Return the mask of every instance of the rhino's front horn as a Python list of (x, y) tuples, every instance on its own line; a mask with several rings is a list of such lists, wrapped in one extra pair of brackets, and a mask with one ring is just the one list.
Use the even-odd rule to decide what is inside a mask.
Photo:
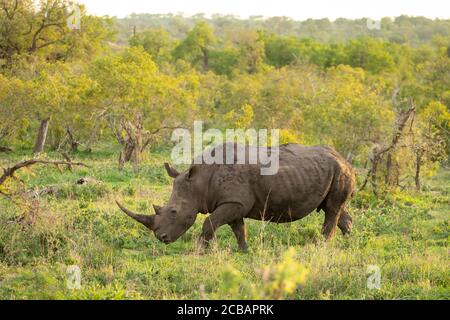
[(117, 204), (122, 211), (132, 218), (141, 223), (151, 230), (153, 230), (154, 220), (154, 215), (143, 215), (134, 213), (131, 211), (122, 206), (117, 200), (116, 202)]

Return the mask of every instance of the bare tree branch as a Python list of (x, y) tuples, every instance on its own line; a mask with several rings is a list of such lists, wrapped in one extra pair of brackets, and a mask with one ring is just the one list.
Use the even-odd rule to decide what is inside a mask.
[(187, 128), (180, 126), (163, 126), (159, 128), (158, 128), (151, 132), (147, 133), (147, 137), (148, 136), (145, 140), (141, 148), (141, 152), (143, 152), (148, 145), (150, 144), (152, 137), (158, 133), (162, 130), (170, 129), (174, 130), (175, 129), (187, 129)]

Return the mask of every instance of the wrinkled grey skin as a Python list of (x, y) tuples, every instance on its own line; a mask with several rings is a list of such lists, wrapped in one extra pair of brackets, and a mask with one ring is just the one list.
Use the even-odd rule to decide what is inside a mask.
[[(215, 232), (220, 226), (228, 224), (234, 232), (240, 249), (247, 249), (244, 218), (280, 223), (285, 223), (299, 220), (315, 210), (324, 210), (325, 216), (322, 232), (327, 240), (333, 236), (337, 225), (344, 234), (350, 232), (353, 220), (344, 207), (355, 190), (355, 174), (350, 164), (331, 148), (326, 146), (318, 146), (308, 147), (296, 144), (287, 144), (279, 147), (279, 170), (277, 174), (265, 176), (260, 174), (261, 164), (192, 164), (188, 170), (180, 173), (166, 163), (165, 166), (168, 173), (174, 180), (172, 193), (167, 205), (163, 207), (155, 206), (156, 215), (149, 216), (135, 214), (117, 203), (124, 212), (153, 231), (158, 239), (167, 244), (175, 241), (187, 231), (194, 223), (198, 213), (211, 213), (204, 222), (200, 242), (205, 247), (214, 236)], [(234, 145), (227, 143), (227, 148)], [(214, 148), (204, 152), (211, 152)]]

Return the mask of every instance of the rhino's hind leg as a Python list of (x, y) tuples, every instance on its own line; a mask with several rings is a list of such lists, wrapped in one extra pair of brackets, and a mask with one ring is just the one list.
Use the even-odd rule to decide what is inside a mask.
[(322, 232), (327, 241), (335, 234), (337, 225), (345, 233), (349, 232), (352, 222), (350, 215), (346, 212), (344, 207), (354, 190), (354, 179), (348, 171), (341, 171), (339, 174), (335, 175), (332, 185), (322, 207), (325, 212), (325, 220), (323, 225)]
[(245, 224), (243, 219), (239, 219), (229, 224), (232, 229), (235, 236), (237, 240), (239, 250), (244, 251), (246, 251), (248, 247), (246, 241), (246, 231)]
[(327, 241), (328, 240), (331, 239), (334, 235), (336, 231), (336, 227), (338, 223), (340, 215), (341, 208), (339, 206), (338, 208), (334, 207), (329, 207), (327, 206), (324, 211), (325, 211), (325, 220), (322, 229), (322, 233), (325, 237)]
[(350, 233), (352, 226), (352, 218), (349, 214), (345, 209), (342, 209), (341, 212), (338, 223), (338, 226), (344, 235)]

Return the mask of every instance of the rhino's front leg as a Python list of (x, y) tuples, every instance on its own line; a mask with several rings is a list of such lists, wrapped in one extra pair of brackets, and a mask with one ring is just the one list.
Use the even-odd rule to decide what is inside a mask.
[(202, 233), (200, 237), (200, 244), (204, 247), (208, 246), (209, 243), (214, 236), (216, 230), (221, 226), (227, 224), (231, 224), (238, 220), (242, 220), (246, 213), (246, 210), (242, 204), (235, 202), (231, 203), (226, 203), (219, 206), (205, 221), (203, 227)]

